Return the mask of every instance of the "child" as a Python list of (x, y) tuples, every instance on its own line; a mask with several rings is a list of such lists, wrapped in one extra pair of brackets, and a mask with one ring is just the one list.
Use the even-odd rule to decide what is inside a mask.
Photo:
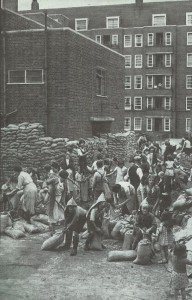
[(174, 248), (172, 259), (173, 271), (172, 270), (171, 281), (171, 285), (174, 291), (175, 299), (176, 300), (178, 300), (179, 292), (180, 290), (181, 292), (182, 300), (185, 300), (186, 298), (186, 293), (185, 289), (188, 285), (188, 280), (186, 268), (186, 265), (192, 265), (192, 261), (189, 261), (187, 258), (187, 253), (186, 246), (183, 244), (176, 244)]
[(171, 249), (172, 245), (173, 245), (174, 239), (172, 230), (173, 222), (171, 218), (170, 212), (166, 211), (164, 211), (161, 216), (161, 221), (160, 226), (158, 230), (158, 241), (160, 245), (161, 251), (161, 255), (162, 259), (157, 263), (167, 263), (168, 261), (168, 250)]

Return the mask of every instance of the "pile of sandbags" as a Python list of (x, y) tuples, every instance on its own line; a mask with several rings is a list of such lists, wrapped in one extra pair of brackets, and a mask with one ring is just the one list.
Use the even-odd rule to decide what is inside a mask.
[(9, 214), (5, 213), (1, 213), (0, 216), (0, 234), (4, 233), (7, 227), (12, 225), (12, 224)]

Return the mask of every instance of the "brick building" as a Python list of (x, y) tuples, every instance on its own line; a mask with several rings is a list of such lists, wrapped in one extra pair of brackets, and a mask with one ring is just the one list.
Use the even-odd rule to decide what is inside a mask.
[[(125, 60), (124, 67), (126, 73), (124, 78), (125, 96), (125, 114), (124, 125), (126, 130), (134, 130), (140, 132), (147, 132), (149, 135), (155, 132), (156, 136), (167, 137), (181, 137), (192, 130), (192, 28), (192, 5), (190, 0), (173, 2), (175, 1), (145, 3), (141, 0), (136, 0), (136, 2), (131, 4), (113, 5), (105, 5), (90, 7), (83, 7), (52, 9), (47, 10), (49, 14), (61, 14), (69, 18), (69, 26), (75, 30), (97, 41), (98, 43), (103, 44), (124, 55)], [(29, 11), (21, 14), (28, 15)]]
[(73, 138), (88, 137), (102, 133), (123, 131), (124, 105), (124, 57), (112, 49), (98, 43), (90, 38), (68, 27), (69, 18), (59, 13), (43, 18), (40, 12), (22, 15), (15, 11), (11, 11), (4, 8), (1, 12), (2, 27), (1, 42), (2, 47), (1, 66), (1, 107), (2, 114), (7, 123), (40, 122), (47, 128), (47, 134), (56, 137), (68, 137)]

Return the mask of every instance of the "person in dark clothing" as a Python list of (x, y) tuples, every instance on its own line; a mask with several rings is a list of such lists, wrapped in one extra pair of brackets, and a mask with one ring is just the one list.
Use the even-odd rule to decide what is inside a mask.
[(163, 211), (167, 209), (171, 204), (171, 186), (169, 181), (167, 181), (167, 179), (164, 173), (162, 171), (158, 173), (158, 178), (159, 196), (159, 200), (160, 198), (159, 204), (159, 208), (160, 216), (163, 212)]
[(131, 166), (128, 171), (128, 177), (132, 186), (135, 188), (135, 201), (134, 201), (136, 205), (136, 209), (138, 209), (139, 205), (137, 197), (137, 190), (140, 184), (141, 180), (143, 176), (143, 172), (140, 166), (141, 162), (141, 157), (139, 156), (135, 156), (134, 158), (134, 162)]
[(63, 170), (67, 171), (66, 170), (70, 169), (72, 172), (73, 176), (73, 180), (75, 180), (75, 166), (74, 161), (72, 157), (72, 153), (73, 149), (72, 148), (68, 148), (66, 155), (64, 155), (64, 157), (60, 164), (60, 166)]
[(136, 249), (139, 242), (143, 237), (144, 233), (146, 235), (151, 239), (151, 234), (156, 232), (157, 226), (156, 222), (155, 217), (152, 213), (149, 212), (149, 206), (147, 203), (143, 203), (141, 207), (141, 209), (138, 213), (134, 226), (133, 233), (133, 237), (132, 250), (134, 250)]
[(164, 163), (167, 159), (167, 156), (171, 155), (172, 156), (176, 149), (176, 146), (171, 145), (169, 141), (165, 141), (165, 145), (166, 147), (164, 153)]

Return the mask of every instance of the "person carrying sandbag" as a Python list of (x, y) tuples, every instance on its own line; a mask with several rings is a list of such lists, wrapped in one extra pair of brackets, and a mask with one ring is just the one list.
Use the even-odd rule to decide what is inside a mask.
[(133, 233), (133, 238), (132, 249), (134, 250), (136, 249), (139, 242), (139, 241), (143, 239), (143, 233), (145, 233), (145, 238), (147, 235), (149, 239), (151, 239), (151, 235), (156, 232), (157, 225), (155, 217), (151, 212), (150, 214), (149, 210), (150, 208), (148, 203), (147, 202), (143, 202), (145, 203), (141, 204), (141, 208), (138, 213), (136, 219), (134, 226)]

